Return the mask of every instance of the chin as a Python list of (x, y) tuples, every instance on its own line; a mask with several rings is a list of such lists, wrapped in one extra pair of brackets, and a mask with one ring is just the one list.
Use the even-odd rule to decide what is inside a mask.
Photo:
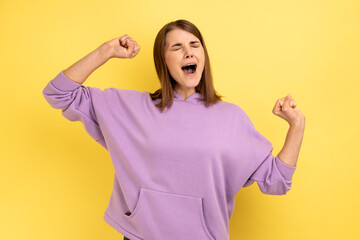
[(196, 87), (200, 82), (200, 80), (190, 80), (190, 82), (187, 82), (190, 84), (187, 84), (187, 87)]

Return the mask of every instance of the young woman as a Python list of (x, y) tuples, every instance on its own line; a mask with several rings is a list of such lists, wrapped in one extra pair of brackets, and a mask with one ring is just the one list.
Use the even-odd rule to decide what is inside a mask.
[(162, 87), (153, 93), (129, 89), (107, 88), (103, 89), (81, 85), (92, 72), (111, 58), (133, 58), (139, 53), (140, 47), (128, 34), (108, 41), (68, 68), (62, 71), (46, 85), (43, 91), (44, 97), (53, 108), (62, 109), (62, 115), (71, 121), (80, 121), (90, 136), (109, 151), (115, 170), (113, 190), (103, 219), (127, 239), (136, 240), (161, 240), (165, 239), (178, 240), (188, 239), (207, 240), (222, 240), (229, 239), (229, 221), (234, 208), (235, 198), (238, 191), (256, 181), (261, 191), (266, 194), (283, 195), (290, 190), (304, 131), (305, 117), (297, 107), (295, 101), (289, 96), (277, 100), (272, 112), (287, 121), (290, 125), (283, 149), (274, 157), (272, 144), (256, 130), (248, 115), (238, 105), (223, 101), (214, 89), (209, 58), (203, 37), (195, 25), (185, 20), (178, 20), (166, 24), (159, 32), (155, 40), (153, 52), (156, 70)]

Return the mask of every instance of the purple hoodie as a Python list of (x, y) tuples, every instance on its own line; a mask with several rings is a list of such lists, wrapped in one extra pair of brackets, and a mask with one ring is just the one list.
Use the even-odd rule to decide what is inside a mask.
[(273, 145), (256, 130), (249, 117), (237, 104), (221, 101), (206, 109), (204, 98), (200, 93), (194, 93), (185, 100), (175, 91), (173, 104), (169, 110), (165, 109), (163, 113), (155, 105), (160, 99), (152, 100), (148, 92), (128, 89), (107, 88), (103, 90), (98, 88), (85, 86), (66, 77), (62, 71), (47, 84), (43, 91), (43, 95), (52, 108), (61, 109), (64, 117), (71, 121), (80, 121), (89, 135), (109, 152), (115, 171), (113, 188), (109, 203), (104, 215), (104, 220), (121, 234), (133, 240), (182, 240), (186, 239), (207, 240), (229, 240), (229, 221), (234, 209), (235, 197), (242, 187), (246, 187), (256, 181), (262, 193), (273, 195), (285, 195), (291, 188), (293, 175), (296, 167), (286, 165), (279, 158), (272, 155)]

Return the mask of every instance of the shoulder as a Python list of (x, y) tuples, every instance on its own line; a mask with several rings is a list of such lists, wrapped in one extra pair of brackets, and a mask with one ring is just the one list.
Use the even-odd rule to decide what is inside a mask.
[(149, 95), (147, 91), (142, 91), (134, 89), (128, 89), (111, 87), (103, 89), (92, 87), (91, 86), (91, 90), (97, 97), (106, 99), (111, 100), (120, 100), (118, 99), (125, 100), (134, 100), (132, 101), (140, 100), (144, 99)]
[(218, 106), (226, 111), (230, 112), (234, 115), (241, 117), (247, 117), (247, 115), (244, 110), (243, 108), (236, 104), (231, 102), (224, 101), (220, 101), (219, 103), (218, 101)]
[(134, 89), (130, 89), (118, 88), (111, 87), (109, 88), (105, 88), (104, 91), (107, 94), (112, 94), (126, 96), (139, 96), (143, 95), (146, 91), (142, 91)]
[(224, 111), (224, 112), (229, 114), (232, 118), (243, 126), (248, 126), (252, 127), (253, 125), (253, 124), (249, 116), (242, 107), (234, 103), (224, 101), (220, 101), (222, 102), (219, 102), (219, 107), (221, 107)]

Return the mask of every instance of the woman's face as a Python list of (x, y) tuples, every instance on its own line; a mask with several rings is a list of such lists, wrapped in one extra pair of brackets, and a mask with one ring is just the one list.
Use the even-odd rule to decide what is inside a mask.
[[(197, 37), (190, 33), (181, 29), (177, 28), (167, 33), (166, 37), (165, 50), (165, 61), (170, 74), (177, 83), (175, 89), (179, 92), (191, 94), (191, 93), (195, 92), (195, 88), (200, 82), (204, 67), (204, 63), (205, 59), (204, 50), (200, 41)], [(196, 69), (194, 73), (192, 73), (192, 70), (188, 71), (183, 70), (182, 67), (190, 64), (191, 63), (196, 64)]]

